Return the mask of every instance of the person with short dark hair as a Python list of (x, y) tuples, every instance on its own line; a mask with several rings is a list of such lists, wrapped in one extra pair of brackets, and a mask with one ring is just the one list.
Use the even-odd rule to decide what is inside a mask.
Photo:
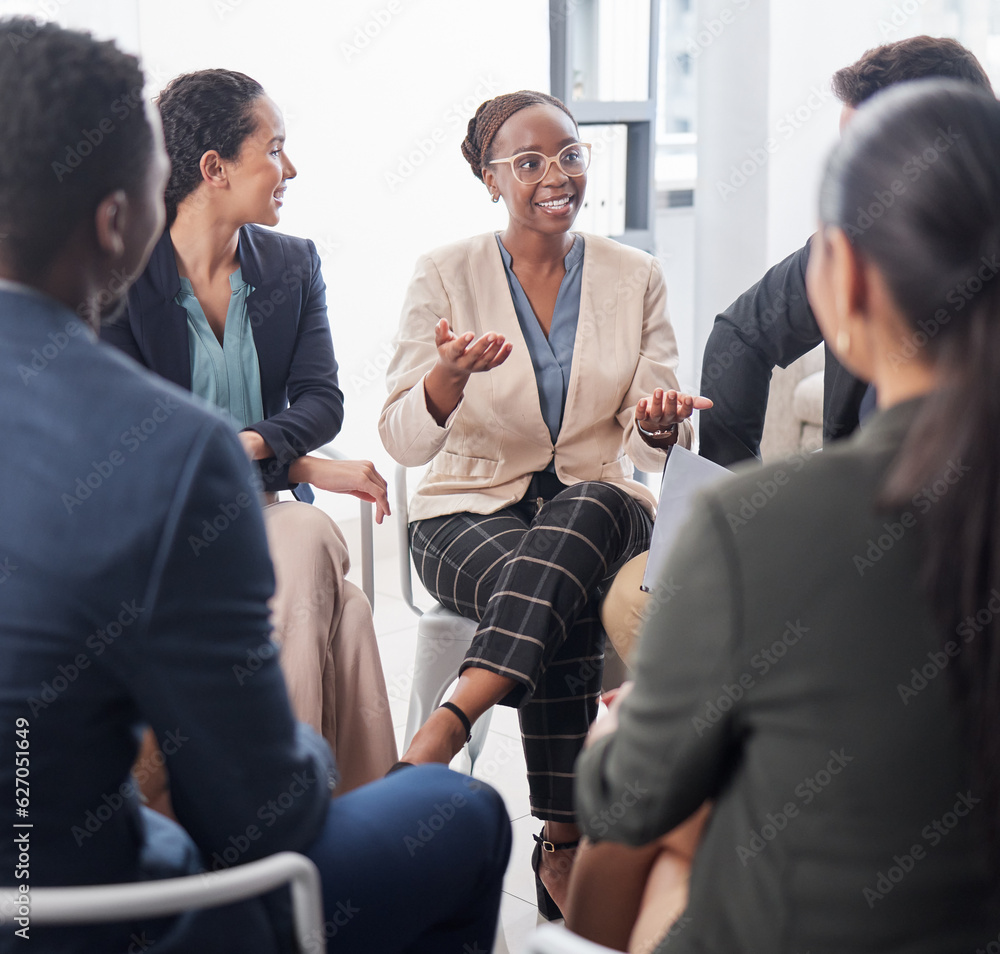
[[(655, 863), (649, 847), (710, 801), (710, 814), (688, 872), (669, 935), (639, 949), (702, 954), (791, 951), (913, 954), (988, 950), (1000, 935), (1000, 685), (997, 680), (1000, 627), (1000, 404), (996, 390), (1000, 361), (1000, 102), (973, 84), (936, 79), (896, 85), (862, 105), (826, 166), (806, 283), (824, 338), (847, 370), (876, 386), (878, 410), (858, 433), (803, 461), (772, 463), (720, 482), (701, 495), (665, 569), (677, 592), (653, 612), (638, 644), (634, 688), (620, 694), (578, 763), (577, 809), (585, 832), (606, 847), (636, 854), (648, 873)], [(591, 884), (566, 914), (591, 937), (609, 924), (593, 901), (629, 906)], [(763, 479), (781, 486), (772, 500), (742, 527), (726, 521)], [(879, 219), (858, 219), (869, 196), (892, 189), (897, 199)], [(618, 887), (598, 852), (590, 875)], [(903, 171), (915, 155), (926, 160), (920, 175), (908, 179)], [(663, 856), (676, 877), (686, 866)]]
[[(0, 739), (0, 793), (8, 822), (0, 866), (26, 901), (0, 922), (0, 949), (88, 954), (142, 947), (156, 951), (272, 954), (288, 951), (291, 933), (286, 894), (172, 917), (43, 930), (31, 923), (31, 894), (37, 888), (151, 880), (228, 867), (284, 850), (302, 851), (321, 869), (326, 936), (343, 952), (441, 951), (453, 954), (492, 947), (511, 830), (501, 798), (485, 784), (429, 765), (330, 800), (337, 773), (326, 743), (311, 728), (294, 720), (270, 635), (268, 600), (275, 589), (263, 521), (246, 453), (233, 430), (218, 414), (96, 338), (97, 322), (123, 308), (129, 283), (142, 272), (165, 224), (163, 194), (170, 172), (157, 114), (146, 104), (139, 61), (88, 35), (20, 17), (0, 20), (0, 125), (10, 139), (0, 156), (0, 570)], [(159, 738), (179, 825), (141, 805), (131, 767), (146, 724)], [(250, 658), (258, 664), (242, 682), (236, 673)]]
[[(259, 468), (264, 488), (264, 516), (276, 578), (273, 619), (281, 662), (295, 713), (327, 738), (341, 771), (341, 794), (383, 776), (398, 755), (370, 605), (361, 589), (345, 578), (351, 562), (341, 529), (313, 501), (311, 485), (375, 502), (377, 523), (389, 512), (386, 483), (370, 461), (329, 460), (308, 453), (335, 438), (344, 415), (318, 252), (313, 242), (260, 227), (277, 225), (288, 183), (298, 174), (286, 151), (282, 113), (255, 79), (233, 70), (207, 69), (175, 77), (157, 97), (171, 172), (165, 195), (167, 225), (143, 273), (129, 289), (125, 314), (102, 330), (102, 337), (153, 371), (218, 407), (232, 422), (247, 453)], [(278, 501), (278, 491), (291, 489), (298, 500)]]
[[(774, 366), (785, 367), (821, 343), (822, 336), (806, 294), (805, 277), (810, 250), (808, 243), (769, 270), (762, 279), (717, 316), (703, 355), (701, 393), (714, 401), (713, 413), (702, 417), (699, 424), (699, 454), (728, 467), (744, 460), (759, 459), (770, 380)], [(855, 63), (840, 70), (833, 77), (833, 90), (843, 104), (842, 127), (856, 108), (881, 89), (900, 82), (929, 77), (955, 78), (992, 92), (990, 81), (975, 55), (954, 39), (917, 36), (870, 49)], [(823, 426), (824, 443), (846, 436), (857, 428), (868, 385), (843, 368), (828, 346), (825, 351)]]

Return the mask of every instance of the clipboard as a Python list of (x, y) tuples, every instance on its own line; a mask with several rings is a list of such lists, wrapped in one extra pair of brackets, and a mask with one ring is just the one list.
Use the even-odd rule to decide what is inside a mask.
[(656, 518), (654, 524), (646, 568), (640, 588), (648, 593), (658, 579), (666, 563), (679, 531), (690, 515), (694, 498), (699, 491), (730, 475), (731, 471), (678, 445), (674, 445), (671, 449), (665, 465), (662, 477)]

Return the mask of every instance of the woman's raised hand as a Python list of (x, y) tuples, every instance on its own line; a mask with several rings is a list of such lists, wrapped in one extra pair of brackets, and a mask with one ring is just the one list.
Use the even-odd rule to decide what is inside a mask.
[(456, 376), (467, 376), (473, 373), (489, 371), (503, 363), (511, 352), (512, 344), (505, 342), (504, 336), (491, 332), (484, 333), (477, 341), (471, 331), (457, 337), (446, 319), (442, 318), (435, 327), (435, 344), (438, 350), (439, 360), (445, 370)]
[(714, 402), (704, 397), (682, 393), (672, 389), (666, 390), (657, 388), (650, 397), (641, 398), (636, 404), (635, 413), (635, 420), (641, 434), (648, 439), (649, 434), (643, 433), (664, 429), (675, 423), (688, 419), (695, 410), (704, 410), (712, 407)]
[(475, 341), (471, 331), (460, 336), (455, 335), (446, 319), (442, 318), (434, 327), (435, 341), (439, 359), (424, 378), (424, 391), (427, 408), (439, 426), (443, 426), (460, 401), (469, 377), (474, 373), (492, 370), (504, 362), (511, 352), (512, 346), (500, 335), (488, 332)]

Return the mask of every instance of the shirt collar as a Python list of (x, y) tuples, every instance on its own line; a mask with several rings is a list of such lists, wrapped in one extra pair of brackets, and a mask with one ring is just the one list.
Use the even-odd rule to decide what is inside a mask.
[[(578, 234), (574, 233), (574, 240), (570, 249), (567, 253), (564, 259), (564, 266), (567, 273), (582, 260), (584, 253), (584, 243), (582, 237)], [(495, 236), (506, 270), (512, 269), (512, 257), (503, 244), (498, 231)]]

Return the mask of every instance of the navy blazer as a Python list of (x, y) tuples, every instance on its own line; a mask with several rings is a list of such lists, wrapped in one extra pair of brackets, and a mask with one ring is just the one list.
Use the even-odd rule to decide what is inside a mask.
[[(268, 606), (274, 585), (263, 520), (251, 483), (252, 470), (231, 428), (190, 396), (96, 339), (72, 312), (49, 298), (1, 289), (0, 299), (0, 477), (0, 681), (0, 796), (10, 819), (19, 796), (30, 829), (9, 830), (0, 847), (4, 881), (16, 876), (15, 832), (29, 832), (31, 870), (17, 884), (46, 885), (120, 882), (181, 874), (310, 846), (327, 818), (332, 763), (327, 744), (307, 726), (295, 723), (270, 633)], [(187, 832), (142, 807), (130, 773), (143, 723), (156, 730), (169, 773), (174, 810)], [(39, 952), (123, 951), (148, 925), (30, 930)], [(226, 949), (272, 951), (262, 913), (249, 902), (227, 916)], [(156, 952), (205, 950), (202, 915), (184, 915), (148, 930)], [(30, 787), (16, 795), (14, 750), (29, 754)], [(0, 953), (20, 951), (8, 912), (0, 920)], [(285, 810), (262, 819), (261, 807), (289, 792), (303, 792)], [(191, 930), (187, 943), (167, 944), (166, 935)]]
[[(312, 501), (310, 486), (290, 483), (287, 470), (294, 460), (330, 441), (339, 433), (343, 419), (343, 395), (338, 385), (338, 366), (334, 354), (326, 307), (326, 287), (321, 273), (319, 257), (313, 242), (249, 224), (240, 229), (238, 253), (243, 279), (255, 289), (246, 300), (259, 362), (264, 420), (252, 426), (276, 453), (274, 458), (259, 462), (265, 490), (293, 489), (300, 500)], [(167, 230), (154, 249), (147, 267), (128, 293), (126, 313), (102, 329), (102, 337), (147, 367), (186, 390), (191, 390), (191, 364), (186, 310), (174, 300), (181, 287), (171, 236)]]

